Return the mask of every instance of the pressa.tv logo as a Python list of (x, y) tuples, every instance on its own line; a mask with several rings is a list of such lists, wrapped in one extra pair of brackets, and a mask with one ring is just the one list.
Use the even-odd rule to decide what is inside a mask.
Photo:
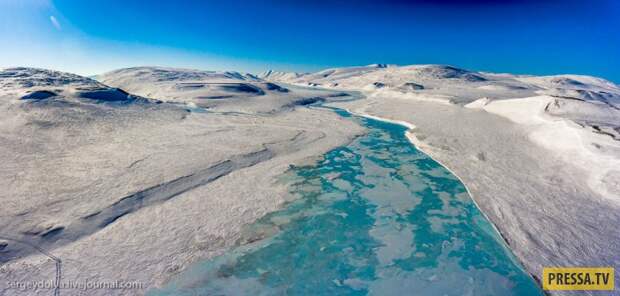
[(614, 290), (614, 279), (615, 275), (613, 267), (545, 267), (543, 270), (543, 289), (548, 290)]

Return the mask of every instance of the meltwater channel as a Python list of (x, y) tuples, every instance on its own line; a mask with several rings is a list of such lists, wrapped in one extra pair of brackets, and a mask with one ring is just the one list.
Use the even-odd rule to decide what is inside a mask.
[(268, 214), (245, 230), (249, 233), (274, 233), (264, 239), (233, 249), (221, 256), (196, 264), (180, 274), (163, 288), (148, 292), (150, 296), (172, 295), (445, 295), (543, 295), (534, 280), (525, 272), (471, 199), (462, 183), (445, 168), (415, 148), (405, 137), (406, 128), (392, 123), (354, 116), (343, 110), (336, 110), (340, 115), (357, 121), (368, 129), (368, 133), (345, 146), (329, 151), (316, 165), (292, 168), (282, 179), (290, 185), (290, 193), (296, 197), (281, 210)]

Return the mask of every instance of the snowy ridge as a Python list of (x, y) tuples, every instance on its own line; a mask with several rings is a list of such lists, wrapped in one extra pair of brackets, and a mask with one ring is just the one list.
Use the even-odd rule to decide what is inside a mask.
[(8, 68), (0, 71), (0, 96), (6, 96), (16, 98), (25, 102), (41, 104), (57, 104), (60, 102), (70, 102), (79, 104), (96, 103), (160, 103), (157, 101), (148, 99), (130, 94), (121, 89), (110, 87), (95, 80), (77, 75), (58, 71), (34, 68)]
[(169, 81), (202, 80), (218, 80), (222, 81), (231, 80), (239, 80), (258, 81), (258, 79), (251, 74), (244, 74), (234, 71), (208, 71), (179, 68), (159, 67), (148, 67), (144, 66), (140, 67), (125, 68), (111, 71), (95, 77), (99, 80), (104, 80), (111, 77), (117, 77), (120, 79), (130, 76), (135, 79), (145, 78), (144, 79), (159, 81)]
[(156, 98), (167, 102), (188, 105), (221, 112), (272, 113), (293, 107), (299, 102), (303, 102), (318, 95), (333, 96), (331, 92), (327, 91), (299, 89), (291, 89), (273, 82), (264, 80), (257, 76), (235, 72), (222, 72), (154, 67), (139, 67), (116, 70), (106, 73), (97, 77), (103, 83), (127, 90), (145, 97)]
[(258, 78), (269, 81), (281, 81), (292, 80), (300, 77), (306, 74), (307, 73), (288, 72), (280, 71), (268, 70), (266, 71), (258, 74), (257, 77)]

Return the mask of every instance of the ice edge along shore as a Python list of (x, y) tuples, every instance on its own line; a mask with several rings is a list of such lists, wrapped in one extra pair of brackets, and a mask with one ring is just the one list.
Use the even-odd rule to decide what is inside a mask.
[(415, 143), (419, 143), (414, 134), (415, 125), (405, 121), (388, 119), (388, 118), (371, 115), (363, 112), (355, 112), (345, 108), (341, 108), (352, 114), (359, 116), (400, 125), (406, 128), (405, 136), (414, 147), (428, 157), (439, 164), (457, 178), (463, 185), (467, 192), (467, 193), (479, 211), (489, 223), (492, 227), (492, 228), (501, 240), (504, 248), (506, 248), (510, 253), (510, 257), (518, 262), (520, 268), (521, 268), (542, 288), (542, 283), (540, 282), (540, 278), (525, 269), (523, 263), (519, 258), (512, 253), (512, 249), (506, 238), (497, 227), (494, 221), (490, 219), (484, 210), (479, 205), (475, 197), (467, 185), (459, 175), (448, 166), (443, 163), (439, 160), (435, 158), (430, 154), (420, 145)]

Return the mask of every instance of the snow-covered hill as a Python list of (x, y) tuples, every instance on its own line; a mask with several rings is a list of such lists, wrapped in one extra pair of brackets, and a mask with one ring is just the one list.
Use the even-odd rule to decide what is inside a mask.
[(311, 86), (342, 89), (350, 89), (372, 91), (380, 90), (385, 91), (393, 91), (401, 95), (409, 95), (413, 97), (422, 94), (448, 100), (454, 103), (465, 104), (482, 97), (493, 99), (501, 99), (532, 96), (536, 94), (546, 94), (560, 97), (575, 98), (584, 100), (605, 102), (620, 107), (620, 88), (616, 85), (603, 79), (588, 76), (570, 75), (544, 76), (532, 76), (488, 73), (471, 71), (444, 65), (423, 65), (401, 66), (377, 64), (367, 66), (329, 69), (310, 74), (285, 73), (281, 72), (276, 75), (270, 75), (264, 76), (266, 80), (276, 81)]
[(309, 98), (319, 96), (324, 97), (333, 95), (332, 92), (326, 92), (318, 90), (309, 91), (302, 88), (290, 89), (272, 82), (265, 81), (260, 78), (250, 74), (241, 74), (237, 72), (222, 72), (154, 67), (139, 67), (116, 70), (96, 77), (102, 82), (143, 96), (150, 97), (173, 103), (180, 103), (222, 112), (271, 113), (286, 109), (299, 103), (307, 102)]
[(10, 68), (0, 71), (0, 94), (4, 96), (10, 96), (25, 101), (42, 103), (47, 102), (58, 101), (78, 103), (100, 103), (105, 102), (126, 103), (158, 103), (158, 102), (132, 95), (120, 89), (112, 88), (92, 79), (64, 72), (33, 68)]

